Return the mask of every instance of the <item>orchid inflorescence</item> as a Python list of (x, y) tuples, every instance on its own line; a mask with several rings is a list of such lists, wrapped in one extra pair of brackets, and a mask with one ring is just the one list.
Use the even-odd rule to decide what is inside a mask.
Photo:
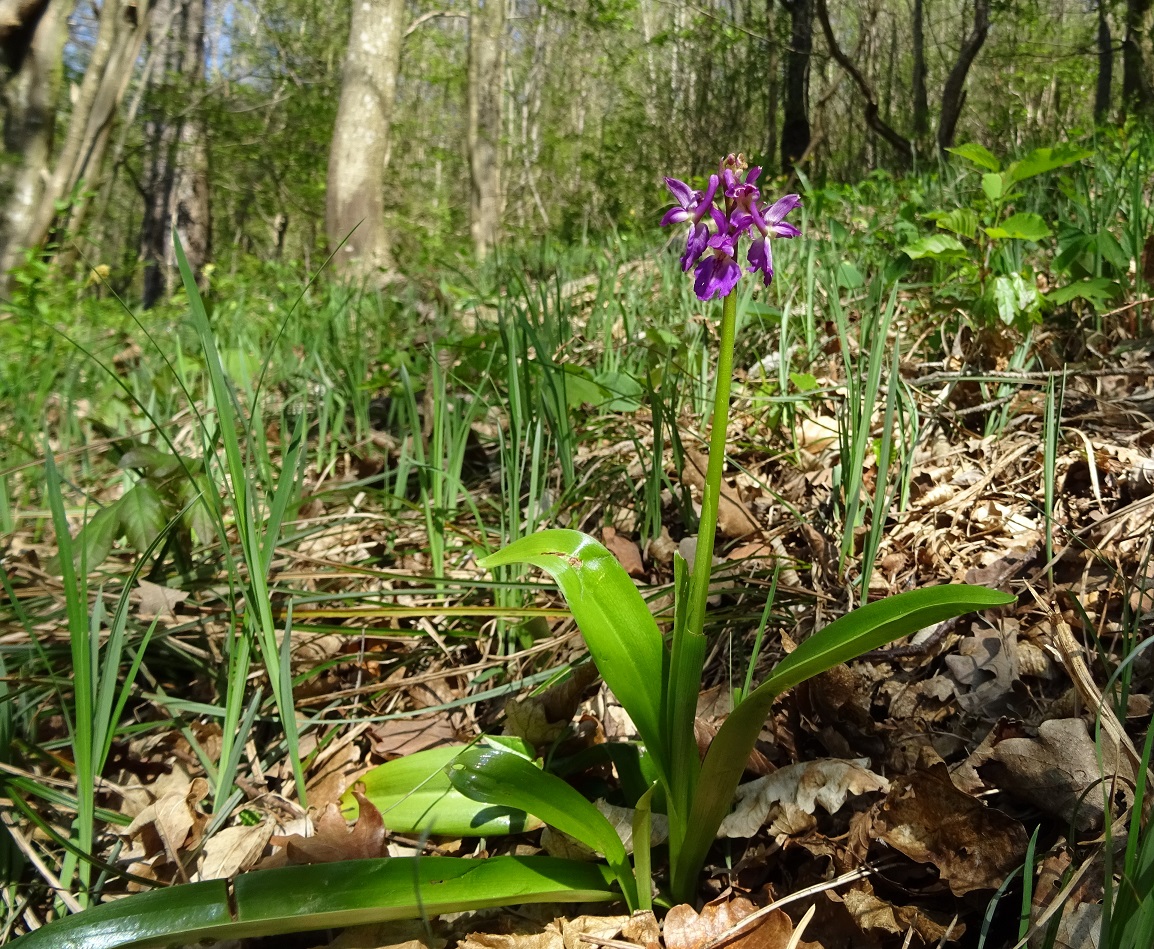
[[(678, 204), (664, 214), (660, 225), (691, 222), (686, 247), (680, 261), (685, 272), (696, 265), (694, 288), (699, 300), (708, 301), (719, 295), (724, 297), (734, 289), (741, 275), (741, 267), (736, 260), (738, 243), (741, 237), (752, 231), (756, 231), (747, 253), (750, 273), (761, 272), (766, 287), (772, 282), (774, 274), (770, 238), (792, 238), (800, 234), (799, 229), (783, 219), (802, 202), (798, 194), (786, 195), (771, 205), (758, 208), (761, 195), (755, 183), (761, 172), (760, 166), (749, 167), (742, 180), (738, 176), (746, 167), (743, 156), (730, 154), (722, 160), (718, 174), (712, 174), (704, 193), (679, 180), (665, 177), (666, 185)], [(714, 204), (720, 189), (724, 212)], [(715, 229), (711, 234), (708, 218)]]

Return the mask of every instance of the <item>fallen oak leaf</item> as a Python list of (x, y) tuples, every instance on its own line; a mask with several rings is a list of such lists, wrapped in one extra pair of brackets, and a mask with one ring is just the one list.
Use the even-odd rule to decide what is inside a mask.
[[(666, 916), (663, 927), (663, 935), (666, 949), (705, 949), (718, 945), (721, 939), (732, 930), (738, 930), (743, 920), (757, 912), (749, 900), (742, 897), (730, 901), (720, 900), (706, 904), (699, 915), (688, 903), (672, 907)], [(789, 917), (779, 908), (761, 916), (753, 927), (724, 942), (727, 949), (785, 949), (790, 945), (793, 927)]]
[(847, 760), (823, 759), (790, 765), (739, 787), (736, 793), (737, 804), (733, 812), (726, 817), (718, 831), (718, 836), (751, 838), (766, 824), (781, 805), (792, 805), (812, 816), (818, 803), (829, 813), (833, 814), (843, 806), (848, 796), (878, 791), (887, 792), (890, 788), (889, 781), (865, 768), (868, 759)]
[(314, 834), (306, 836), (298, 834), (286, 836), (273, 835), (269, 843), (284, 849), (261, 862), (261, 869), (293, 865), (313, 864), (376, 858), (387, 855), (387, 844), (384, 822), (379, 810), (358, 790), (353, 790), (359, 809), (357, 820), (350, 830), (336, 803), (329, 804), (316, 822)]
[(1025, 856), (1027, 835), (1019, 822), (954, 787), (945, 764), (938, 763), (899, 779), (877, 808), (871, 835), (919, 863), (933, 864), (956, 897), (976, 890), (997, 889), (1009, 874), (1020, 866)]

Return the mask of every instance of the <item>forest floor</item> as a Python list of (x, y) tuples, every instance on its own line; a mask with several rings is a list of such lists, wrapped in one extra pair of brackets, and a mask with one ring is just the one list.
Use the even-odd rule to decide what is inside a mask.
[[(778, 369), (747, 351), (736, 375), (705, 684), (698, 706), (699, 740), (705, 748), (752, 661), (754, 683), (794, 644), (861, 601), (864, 569), (869, 600), (938, 583), (980, 583), (1015, 595), (1016, 605), (944, 623), (812, 679), (780, 698), (752, 758), (729, 835), (716, 843), (701, 883), (702, 915), (679, 908), (664, 923), (555, 904), (248, 942), (252, 945), (530, 949), (596, 947), (885, 949), (901, 946), (1012, 946), (1028, 928), (1040, 946), (1049, 920), (1056, 946), (1087, 947), (1103, 902), (1104, 856), (1126, 841), (1154, 691), (1154, 664), (1145, 650), (1154, 614), (1154, 307), (1140, 299), (1108, 313), (1035, 328), (1016, 370), (1013, 334), (959, 326), (931, 356), (928, 334), (900, 302), (890, 337), (903, 336), (900, 365), (866, 413), (859, 493), (870, 501), (858, 524), (845, 523), (847, 367), (869, 355), (856, 343), (847, 356), (828, 322), (788, 401), (762, 399), (760, 385)], [(127, 578), (130, 638), (155, 628), (99, 784), (95, 855), (136, 880), (106, 879), (105, 895), (282, 865), (423, 852), (472, 858), (553, 847), (537, 833), (483, 839), (395, 833), (364, 800), (355, 825), (339, 813), (370, 766), (489, 732), (517, 735), (549, 755), (630, 737), (630, 722), (598, 679), (583, 674), (553, 682), (584, 656), (584, 644), (558, 593), (533, 571), (495, 588), (475, 562), (481, 535), (497, 534), (510, 460), (496, 415), (479, 411), (460, 431), (460, 496), (438, 510), (418, 463), (393, 483), (416, 438), (429, 447), (446, 403), (436, 398), (437, 366), (452, 376), (463, 363), (448, 345), (417, 382), (410, 415), (383, 399), (366, 437), (324, 457), (323, 432), (311, 429), (299, 494), (269, 562), (269, 582), (278, 629), (292, 623), (290, 666), (308, 791), (303, 809), (268, 698), (239, 752), (236, 805), (214, 821), (211, 763), (221, 754), (221, 695), (213, 671), (226, 662), (239, 602), (223, 562), (199, 549), (182, 572), (168, 547), (137, 577), (133, 551), (115, 544), (88, 593), (111, 614)], [(572, 480), (554, 459), (516, 490), (520, 524), (559, 523), (591, 532), (616, 555), (668, 627), (674, 551), (692, 552), (693, 505), (702, 484), (704, 434), (690, 411), (677, 414), (678, 440), (634, 390), (619, 407), (572, 400)], [(58, 551), (43, 516), (19, 519), (0, 549), (17, 609), (6, 618), (5, 643), (66, 658), (65, 588), (52, 563)], [(15, 676), (7, 686), (40, 702), (6, 758), (5, 772), (53, 789), (73, 785), (66, 722), (36, 680)], [(22, 857), (42, 863), (59, 850), (27, 812), (68, 836), (68, 806), (26, 794), (27, 806), (4, 811)], [(24, 930), (49, 912), (43, 869), (8, 891), (10, 934)], [(903, 392), (894, 431), (916, 431), (878, 476), (888, 392)], [(279, 469), (292, 435), (267, 412), (261, 446)], [(573, 779), (614, 795), (614, 774), (603, 766)], [(188, 415), (172, 430), (175, 444), (192, 444)], [(105, 476), (96, 498), (124, 490)]]

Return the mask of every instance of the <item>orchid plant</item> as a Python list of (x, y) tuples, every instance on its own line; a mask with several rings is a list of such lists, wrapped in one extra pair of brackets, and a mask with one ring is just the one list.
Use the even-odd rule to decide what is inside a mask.
[[(702, 757), (693, 730), (706, 653), (705, 623), (727, 433), (742, 247), (745, 242), (746, 275), (760, 274), (766, 286), (774, 279), (772, 241), (801, 234), (786, 218), (802, 202), (796, 193), (764, 205), (756, 184), (761, 170), (731, 154), (701, 192), (674, 178), (665, 181), (677, 204), (664, 215), (663, 225), (689, 224), (681, 268), (694, 271), (694, 291), (703, 302), (722, 297), (714, 411), (693, 572), (681, 557), (674, 558), (675, 616), (668, 643), (623, 567), (603, 545), (578, 531), (554, 529), (528, 535), (480, 562), (486, 569), (514, 563), (533, 564), (553, 576), (564, 594), (602, 677), (633, 720), (640, 741), (613, 747), (628, 753), (611, 756), (620, 773), (630, 762), (646, 787), (633, 799), (632, 860), (618, 830), (593, 803), (534, 759), (534, 749), (517, 739), (485, 738), (465, 747), (434, 748), (381, 765), (364, 776), (364, 798), (377, 807), (392, 832), (492, 836), (531, 830), (545, 822), (605, 856), (604, 864), (541, 856), (494, 856), (480, 861), (419, 855), (242, 873), (235, 881), (209, 880), (131, 896), (57, 921), (19, 939), (21, 949), (141, 946), (273, 934), (521, 903), (623, 899), (632, 911), (654, 905), (650, 828), (654, 811), (665, 811), (669, 830), (665, 894), (674, 902), (693, 902), (702, 867), (775, 699), (787, 689), (859, 654), (948, 618), (1011, 602), (1013, 598), (981, 586), (949, 585), (916, 590), (863, 606), (811, 635), (776, 666), (759, 688), (746, 690)], [(190, 269), (178, 254), (193, 306), (200, 304)]]
[[(705, 622), (726, 443), (737, 318), (737, 286), (742, 277), (741, 246), (747, 241), (745, 275), (759, 274), (767, 287), (774, 278), (772, 240), (797, 238), (801, 231), (785, 218), (802, 203), (795, 193), (765, 204), (757, 185), (761, 169), (747, 166), (740, 155), (728, 155), (702, 191), (673, 178), (664, 181), (677, 204), (663, 215), (662, 225), (689, 224), (681, 269), (694, 271), (694, 292), (703, 303), (722, 297), (712, 430), (693, 569), (675, 556), (675, 616), (668, 645), (639, 593), (611, 552), (591, 537), (572, 530), (546, 530), (517, 541), (481, 562), (486, 568), (522, 562), (542, 568), (558, 582), (605, 682), (631, 716), (650, 765), (649, 771), (668, 818), (668, 893), (675, 902), (692, 901), (702, 867), (776, 697), (789, 688), (840, 663), (937, 622), (978, 609), (1010, 603), (1013, 597), (983, 587), (951, 585), (916, 590), (863, 606), (812, 635), (778, 664), (764, 683), (741, 700), (701, 757), (694, 732), (694, 719), (706, 656)], [(449, 771), (450, 782), (462, 795), (487, 804), (511, 804), (546, 821), (560, 798), (570, 802), (566, 830), (606, 855), (630, 905), (648, 906), (650, 880), (631, 876), (620, 848), (605, 849), (598, 841), (615, 834), (592, 804), (581, 811), (586, 833), (573, 818), (572, 790), (559, 779), (533, 767), (504, 746), (474, 747), (456, 758)], [(637, 867), (649, 866), (647, 842), (634, 826)], [(637, 810), (645, 824), (649, 800)]]

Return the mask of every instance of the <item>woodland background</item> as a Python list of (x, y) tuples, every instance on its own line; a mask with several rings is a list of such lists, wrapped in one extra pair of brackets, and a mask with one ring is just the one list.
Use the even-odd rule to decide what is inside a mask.
[(170, 293), (174, 274), (170, 234), (175, 225), (194, 269), (237, 272), (257, 261), (291, 261), (311, 272), (344, 240), (336, 270), (358, 276), (460, 264), (505, 240), (576, 242), (607, 233), (649, 231), (665, 200), (659, 177), (707, 174), (722, 153), (738, 151), (778, 172), (800, 171), (809, 181), (855, 181), (870, 173), (924, 167), (954, 143), (977, 141), (1002, 154), (1062, 140), (1152, 109), (1154, 97), (1154, 3), (1150, 0), (872, 0), (739, 0), (693, 4), (647, 0), (366, 2), (149, 0), (4, 0), (0, 5), (4, 139), (0, 265), (5, 271), (34, 260), (80, 275), (97, 266), (112, 289), (148, 306)]

